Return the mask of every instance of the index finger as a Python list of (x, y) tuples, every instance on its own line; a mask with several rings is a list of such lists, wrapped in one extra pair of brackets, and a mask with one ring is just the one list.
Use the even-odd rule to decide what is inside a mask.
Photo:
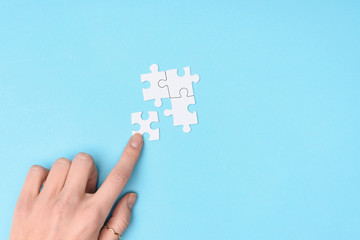
[(113, 205), (123, 189), (127, 183), (133, 171), (135, 165), (140, 155), (143, 144), (143, 140), (142, 135), (137, 133), (131, 137), (124, 150), (122, 155), (120, 159), (116, 165), (112, 170), (101, 186), (98, 190), (94, 195), (95, 201), (101, 204), (101, 206), (108, 215)]

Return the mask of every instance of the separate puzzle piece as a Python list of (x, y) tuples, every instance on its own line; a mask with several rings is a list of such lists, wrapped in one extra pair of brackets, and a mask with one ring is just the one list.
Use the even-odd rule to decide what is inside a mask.
[(192, 113), (188, 111), (188, 106), (191, 104), (195, 104), (195, 100), (194, 96), (188, 96), (188, 90), (186, 89), (181, 89), (180, 94), (181, 98), (171, 98), (172, 110), (168, 109), (164, 111), (164, 115), (167, 116), (173, 115), (173, 125), (176, 126), (183, 125), (183, 131), (186, 133), (190, 132), (191, 130), (190, 124), (197, 124), (198, 122), (197, 117), (197, 113), (196, 111)]
[(148, 113), (149, 117), (147, 120), (143, 120), (141, 116), (142, 114), (142, 112), (136, 112), (131, 114), (132, 124), (138, 124), (140, 125), (140, 129), (137, 131), (133, 131), (132, 134), (138, 133), (143, 134), (143, 133), (147, 133), (150, 135), (149, 139), (150, 141), (155, 140), (159, 140), (159, 129), (152, 129), (151, 126), (150, 126), (152, 122), (158, 122), (158, 113), (155, 111), (149, 111)]
[(162, 104), (162, 100), (161, 99), (170, 97), (169, 94), (168, 88), (166, 86), (162, 87), (159, 86), (159, 81), (161, 80), (165, 80), (166, 76), (164, 71), (160, 72), (158, 71), (159, 69), (157, 64), (154, 64), (150, 66), (151, 73), (143, 74), (141, 74), (141, 82), (145, 82), (146, 81), (150, 82), (150, 87), (146, 89), (144, 87), (143, 92), (144, 101), (153, 100), (155, 100), (155, 106), (159, 108)]
[(196, 75), (191, 75), (190, 71), (190, 67), (184, 67), (184, 72), (185, 72), (184, 76), (178, 76), (178, 72), (177, 69), (168, 70), (164, 73), (166, 73), (166, 78), (159, 81), (158, 85), (162, 88), (164, 88), (168, 87), (170, 98), (179, 98), (181, 97), (180, 93), (181, 89), (187, 89), (187, 96), (194, 96), (193, 87), (192, 83), (195, 82), (196, 84), (199, 80), (199, 75), (195, 74)]

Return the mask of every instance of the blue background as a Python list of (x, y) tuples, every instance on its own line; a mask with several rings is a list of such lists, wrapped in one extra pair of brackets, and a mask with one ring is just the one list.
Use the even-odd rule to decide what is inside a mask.
[[(360, 130), (359, 126), (360, 80), (360, 1), (189, 1), (124, 1), (0, 1), (0, 127), (1, 179), (0, 232), (5, 240), (9, 233), (14, 206), (29, 167), (35, 163), (49, 167), (59, 157), (73, 158), (80, 151), (89, 152), (95, 159), (102, 182), (117, 161), (131, 133), (137, 127), (131, 125), (130, 114), (137, 111), (159, 111), (160, 122), (152, 125), (160, 128), (160, 141), (145, 142), (144, 152), (125, 191), (136, 191), (139, 195), (132, 223), (124, 235), (128, 239), (287, 239), (358, 239), (360, 235)], [(148, 72), (149, 65), (158, 63), (161, 70), (192, 66), (192, 73), (200, 74), (200, 82), (194, 85), (196, 104), (189, 109), (198, 111), (199, 125), (194, 125), (190, 134), (183, 133), (180, 127), (172, 127), (172, 118), (163, 116), (163, 110), (171, 106), (168, 100), (161, 109), (156, 109), (152, 101), (143, 102), (140, 74)]]

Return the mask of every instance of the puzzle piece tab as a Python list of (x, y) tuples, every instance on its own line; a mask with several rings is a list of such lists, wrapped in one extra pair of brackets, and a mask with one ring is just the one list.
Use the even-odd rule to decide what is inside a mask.
[(149, 117), (147, 120), (143, 120), (141, 116), (142, 114), (142, 112), (136, 112), (131, 114), (132, 124), (138, 124), (140, 125), (140, 129), (138, 131), (134, 131), (132, 132), (133, 134), (138, 133), (142, 134), (147, 133), (150, 135), (149, 139), (150, 141), (155, 140), (159, 140), (159, 129), (152, 129), (151, 126), (150, 126), (152, 122), (158, 122), (158, 113), (155, 111), (149, 111), (148, 113)]
[(166, 73), (166, 79), (164, 80), (160, 80), (158, 85), (162, 88), (164, 88), (168, 87), (169, 93), (170, 98), (179, 98), (181, 97), (180, 93), (181, 89), (187, 89), (187, 96), (194, 96), (193, 87), (193, 82), (197, 83), (199, 80), (199, 75), (195, 74), (196, 75), (191, 75), (190, 71), (190, 67), (184, 67), (184, 72), (185, 72), (184, 76), (178, 76), (178, 70), (176, 69), (168, 70), (164, 73)]
[(159, 69), (157, 64), (154, 64), (150, 66), (151, 73), (143, 74), (141, 76), (141, 82), (145, 82), (146, 81), (150, 82), (150, 87), (146, 89), (144, 87), (143, 92), (144, 101), (153, 100), (154, 98), (155, 102), (155, 106), (159, 108), (162, 104), (162, 98), (169, 98), (169, 92), (167, 87), (160, 87), (159, 85), (159, 81), (161, 80), (165, 80), (166, 76), (164, 71), (160, 72), (157, 70)]
[(181, 89), (180, 94), (181, 98), (171, 98), (172, 110), (168, 109), (164, 111), (164, 115), (167, 116), (173, 115), (173, 125), (176, 126), (183, 125), (183, 131), (186, 133), (190, 132), (191, 130), (190, 124), (197, 124), (198, 122), (197, 117), (197, 113), (196, 111), (192, 113), (188, 111), (188, 106), (191, 104), (195, 104), (195, 100), (194, 96), (188, 96), (188, 92), (187, 89)]

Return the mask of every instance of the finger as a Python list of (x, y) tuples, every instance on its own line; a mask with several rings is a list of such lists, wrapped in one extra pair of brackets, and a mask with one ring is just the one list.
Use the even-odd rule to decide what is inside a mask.
[(113, 205), (128, 181), (130, 177), (140, 154), (143, 144), (143, 140), (142, 135), (138, 134), (134, 134), (130, 139), (124, 150), (124, 151), (120, 159), (114, 168), (106, 179), (102, 185), (94, 195), (95, 201), (103, 208), (103, 212), (107, 215), (110, 211)]
[(129, 225), (131, 217), (132, 209), (136, 201), (137, 197), (138, 196), (134, 193), (129, 193), (124, 196), (121, 199), (116, 206), (114, 210), (112, 215), (106, 224), (107, 228), (106, 227), (102, 228), (101, 232), (100, 233), (99, 240), (112, 240), (116, 239), (116, 236), (109, 228), (113, 229), (113, 231), (121, 236), (127, 228)]
[(97, 180), (98, 174), (93, 158), (89, 154), (83, 153), (78, 153), (74, 158), (71, 164), (71, 166), (64, 186), (63, 191), (67, 192), (71, 194), (77, 193), (81, 194), (88, 193), (94, 193), (96, 189)]
[(22, 189), (20, 194), (20, 198), (25, 199), (33, 198), (37, 197), (40, 192), (40, 190), (42, 186), (48, 175), (49, 170), (42, 167), (43, 166), (36, 165), (32, 165), (27, 175)]
[(43, 188), (42, 193), (47, 194), (55, 194), (59, 192), (60, 192), (63, 187), (71, 165), (71, 161), (69, 159), (63, 158), (59, 158), (59, 159), (55, 161), (55, 162), (51, 168)]

